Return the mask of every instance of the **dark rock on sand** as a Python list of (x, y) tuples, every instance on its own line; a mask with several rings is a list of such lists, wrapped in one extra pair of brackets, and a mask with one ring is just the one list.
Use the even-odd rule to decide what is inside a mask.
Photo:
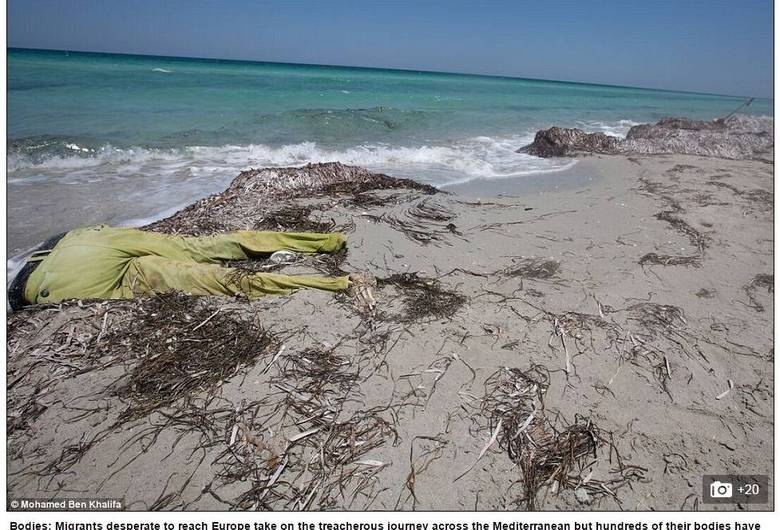
[(771, 158), (773, 149), (773, 118), (742, 115), (734, 115), (725, 118), (708, 121), (701, 121), (675, 117), (665, 118), (654, 124), (644, 124), (632, 127), (624, 139), (608, 136), (601, 133), (586, 133), (579, 129), (569, 129), (554, 127), (546, 130), (538, 131), (532, 143), (519, 149), (519, 152), (541, 157), (574, 156), (585, 154), (682, 154), (731, 159), (760, 159)]
[(532, 144), (527, 145), (517, 151), (544, 158), (553, 157), (569, 156), (581, 153), (592, 153), (615, 154), (620, 152), (622, 140), (602, 133), (588, 133), (576, 128), (567, 128), (553, 127), (549, 129), (538, 131)]

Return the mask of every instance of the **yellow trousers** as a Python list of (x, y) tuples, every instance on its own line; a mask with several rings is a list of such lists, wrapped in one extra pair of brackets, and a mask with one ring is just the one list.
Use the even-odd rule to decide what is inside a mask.
[(108, 298), (127, 298), (176, 291), (197, 295), (233, 295), (241, 293), (253, 299), (269, 294), (288, 294), (300, 288), (311, 288), (332, 291), (347, 290), (348, 276), (334, 277), (264, 273), (248, 273), (223, 266), (224, 261), (243, 260), (268, 255), (280, 249), (303, 253), (336, 252), (346, 245), (344, 234), (295, 233), (242, 231), (211, 236), (189, 237), (162, 234), (127, 228), (114, 228), (102, 225), (68, 232), (47, 255), (43, 256), (39, 264), (29, 277), (24, 292), (25, 299), (31, 303), (54, 303), (65, 299)]

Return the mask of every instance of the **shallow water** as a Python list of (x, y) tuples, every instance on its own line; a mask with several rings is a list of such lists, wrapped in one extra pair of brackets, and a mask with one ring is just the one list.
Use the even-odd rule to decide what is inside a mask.
[[(617, 87), (518, 79), (405, 71), (11, 49), (8, 55), (8, 219), (9, 255), (15, 255), (53, 233), (89, 223), (139, 223), (224, 188), (239, 171), (250, 167), (295, 165), (336, 160), (438, 185), (451, 185), (479, 179), (535, 178), (571, 167), (571, 160), (543, 160), (514, 152), (531, 140), (535, 130), (557, 124), (622, 136), (631, 125), (674, 114), (708, 119), (727, 114), (742, 103), (742, 98)], [(758, 100), (745, 110), (757, 114), (772, 115), (772, 100)]]

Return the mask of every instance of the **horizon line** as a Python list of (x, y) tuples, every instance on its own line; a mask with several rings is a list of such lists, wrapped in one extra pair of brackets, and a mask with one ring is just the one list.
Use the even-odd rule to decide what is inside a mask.
[(774, 97), (766, 97), (722, 94), (713, 92), (701, 92), (686, 90), (647, 87), (555, 79), (549, 79), (522, 77), (499, 74), (491, 74), (464, 72), (454, 72), (439, 70), (421, 70), (405, 68), (379, 67), (331, 64), (274, 61), (246, 59), (233, 59), (229, 58), (147, 54), (85, 50), (22, 47), (18, 46), (8, 46), (6, 51), (15, 50), (78, 53), (106, 55), (121, 55), (125, 56), (170, 59), (181, 59), (211, 61), (226, 61), (253, 64), (264, 64), (306, 66), (325, 68), (343, 68), (416, 73), (424, 73), (444, 75), (455, 75), (513, 80), (556, 83), (613, 88), (617, 88), (709, 96), (747, 99), (751, 98), (773, 101)]

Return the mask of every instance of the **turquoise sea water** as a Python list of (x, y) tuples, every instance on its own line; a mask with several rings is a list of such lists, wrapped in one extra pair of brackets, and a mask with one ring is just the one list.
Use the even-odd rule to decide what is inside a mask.
[[(475, 179), (526, 175), (565, 168), (571, 161), (542, 160), (513, 152), (530, 140), (536, 130), (556, 124), (621, 135), (632, 125), (674, 114), (709, 119), (729, 113), (743, 102), (744, 98), (559, 82), (408, 71), (11, 49), (8, 53), (9, 250), (21, 249), (45, 231), (29, 217), (30, 207), (44, 213), (51, 224), (68, 228), (77, 223), (72, 210), (85, 222), (119, 222), (146, 217), (220, 190), (243, 168), (337, 160), (441, 185)], [(745, 112), (768, 115), (773, 113), (773, 100), (756, 100)]]

